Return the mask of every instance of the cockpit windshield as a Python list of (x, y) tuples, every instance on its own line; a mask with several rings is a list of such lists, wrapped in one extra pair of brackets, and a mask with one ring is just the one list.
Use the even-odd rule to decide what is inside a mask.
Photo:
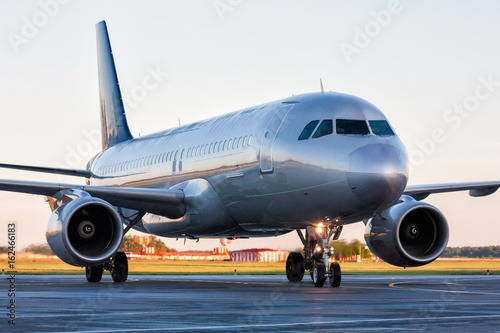
[(346, 135), (366, 135), (370, 134), (366, 121), (362, 120), (336, 119), (336, 128), (337, 134)]
[(321, 124), (313, 136), (313, 139), (332, 134), (333, 132), (333, 124), (332, 120), (323, 120)]
[[(358, 135), (362, 136), (371, 134), (379, 136), (394, 136), (395, 134), (386, 120), (371, 120), (367, 121), (365, 120), (343, 119), (335, 119), (336, 127), (336, 134), (341, 135)], [(312, 139), (314, 139), (329, 135), (334, 134), (333, 127), (333, 119), (326, 119), (321, 121), (319, 120), (314, 120), (309, 122), (304, 128), (298, 138), (299, 141), (310, 139), (312, 134)]]
[(298, 140), (308, 140), (311, 135), (319, 122), (319, 120), (315, 120), (313, 121), (312, 121), (306, 125), (299, 137)]
[(381, 136), (393, 136), (395, 135), (393, 131), (386, 120), (370, 120), (369, 123), (372, 130), (373, 134)]

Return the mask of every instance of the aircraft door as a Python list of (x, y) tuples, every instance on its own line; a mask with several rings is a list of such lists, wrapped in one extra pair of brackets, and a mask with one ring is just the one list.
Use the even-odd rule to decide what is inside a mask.
[(260, 169), (262, 173), (271, 173), (274, 171), (273, 158), (273, 148), (276, 137), (287, 115), (292, 108), (294, 104), (282, 104), (273, 107), (277, 109), (269, 121), (264, 133), (260, 149)]

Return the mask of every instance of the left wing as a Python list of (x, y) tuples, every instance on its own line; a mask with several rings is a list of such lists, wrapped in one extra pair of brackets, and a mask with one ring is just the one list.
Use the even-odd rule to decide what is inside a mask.
[(88, 193), (92, 196), (102, 199), (110, 203), (111, 205), (164, 216), (174, 219), (182, 217), (186, 209), (184, 202), (184, 194), (183, 190), (161, 189), (120, 187), (102, 186), (92, 186), (28, 181), (8, 180), (0, 179), (0, 190), (7, 191), (43, 195), (52, 197), (57, 196), (59, 192), (68, 190), (79, 189)]
[(494, 181), (492, 182), (481, 182), (459, 183), (442, 184), (430, 185), (419, 185), (407, 186), (403, 194), (408, 195), (412, 197), (416, 200), (422, 200), (428, 197), (430, 194), (439, 193), (462, 191), (468, 190), (470, 196), (477, 197), (486, 196), (492, 194), (496, 192), (500, 186), (500, 181)]

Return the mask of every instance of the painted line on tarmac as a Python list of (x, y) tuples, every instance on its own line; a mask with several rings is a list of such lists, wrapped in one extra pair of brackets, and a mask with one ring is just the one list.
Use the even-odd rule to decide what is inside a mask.
[[(390, 318), (386, 319), (364, 319), (342, 320), (321, 321), (311, 322), (280, 323), (260, 324), (221, 325), (201, 326), (164, 327), (146, 328), (120, 329), (98, 330), (76, 331), (80, 333), (96, 333), (119, 332), (135, 332), (158, 331), (174, 331), (197, 330), (228, 330), (252, 328), (277, 328), (282, 327), (305, 326), (313, 327), (316, 325), (341, 325), (367, 323), (377, 323), (406, 322), (411, 319), (406, 318)], [(460, 321), (474, 319), (489, 319), (500, 318), (500, 314), (496, 315), (460, 316), (427, 317), (417, 318), (412, 317), (411, 322), (422, 321), (438, 321), (455, 320)]]
[[(500, 295), (500, 293), (493, 293), (474, 291), (468, 291), (452, 290), (438, 289), (416, 288), (402, 286), (400, 285), (407, 284), (414, 284), (419, 282), (397, 282), (389, 284), (389, 287), (397, 289), (408, 290), (424, 291), (435, 292), (440, 292), (453, 293), (466, 294), (487, 295), (494, 295), (496, 296)], [(437, 282), (435, 283), (426, 283), (429, 284), (444, 284), (442, 283)], [(456, 283), (446, 283), (451, 285)]]

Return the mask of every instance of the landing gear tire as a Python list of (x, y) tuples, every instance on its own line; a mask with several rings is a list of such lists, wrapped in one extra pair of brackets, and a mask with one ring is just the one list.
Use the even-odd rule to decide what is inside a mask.
[(323, 287), (325, 280), (326, 280), (325, 273), (326, 272), (324, 264), (321, 262), (316, 262), (314, 263), (313, 272), (313, 282), (315, 287)]
[(329, 282), (331, 287), (337, 288), (340, 286), (341, 280), (341, 270), (340, 266), (337, 262), (333, 262), (330, 266)]
[(86, 274), (86, 278), (88, 282), (100, 282), (102, 277), (104, 268), (102, 264), (99, 265), (87, 267), (85, 269)]
[(128, 263), (126, 255), (124, 252), (117, 252), (112, 260), (112, 267), (110, 271), (112, 278), (114, 282), (124, 282), (127, 280), (128, 274)]
[(287, 277), (290, 282), (298, 282), (302, 281), (304, 274), (305, 270), (304, 263), (304, 258), (301, 252), (292, 252), (287, 256), (286, 267), (286, 273)]

